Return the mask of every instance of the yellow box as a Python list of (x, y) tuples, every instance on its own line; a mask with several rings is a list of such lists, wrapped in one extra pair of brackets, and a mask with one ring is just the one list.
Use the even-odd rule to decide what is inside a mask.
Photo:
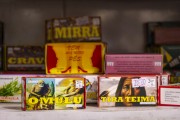
[(65, 43), (50, 43), (46, 44), (46, 48), (45, 50), (46, 56), (45, 54), (46, 70), (46, 74), (86, 74), (90, 73), (91, 74), (104, 73), (104, 59), (106, 46), (104, 43), (100, 42), (67, 42)]

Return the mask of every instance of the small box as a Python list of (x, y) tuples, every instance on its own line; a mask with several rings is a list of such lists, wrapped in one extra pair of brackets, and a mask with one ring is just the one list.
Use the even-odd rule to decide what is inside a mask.
[(99, 107), (126, 106), (153, 106), (157, 105), (157, 75), (128, 75), (124, 76), (118, 75), (106, 75), (102, 76), (99, 76), (98, 96), (98, 105)]
[(160, 77), (160, 83), (159, 81), (158, 86), (162, 85), (166, 85), (170, 84), (170, 73), (165, 72), (159, 75)]
[(178, 45), (164, 45), (160, 46), (155, 46), (149, 47), (149, 51), (147, 52), (151, 53), (155, 53), (162, 54), (163, 56), (163, 69), (166, 70), (170, 71), (173, 70), (180, 70), (180, 46)]
[(180, 76), (175, 76), (171, 75), (170, 77), (169, 84), (173, 84), (180, 83)]
[[(180, 27), (180, 22), (178, 21), (158, 21), (154, 22), (149, 22), (145, 23), (146, 41), (147, 39), (146, 44), (147, 46), (151, 46), (156, 45), (155, 36), (155, 32), (156, 28), (160, 28), (165, 29), (163, 28), (167, 29), (165, 28), (170, 29), (176, 27)], [(170, 39), (169, 41), (165, 41), (169, 43), (170, 42), (172, 41)]]
[[(79, 76), (85, 78), (86, 83), (85, 88), (86, 86), (86, 103), (90, 104), (93, 103), (97, 103), (98, 91), (98, 76), (103, 74), (84, 74), (80, 75), (76, 74), (71, 74), (73, 75), (67, 75), (72, 77), (77, 76)], [(47, 75), (45, 76), (54, 77), (59, 77), (64, 75)]]
[(158, 45), (173, 45), (180, 44), (180, 27), (173, 27), (169, 28), (157, 27), (154, 32), (155, 34), (155, 39), (154, 37), (155, 41), (155, 44)]
[(49, 110), (68, 109), (84, 109), (86, 106), (86, 101), (85, 103), (86, 98), (85, 85), (85, 79), (81, 77), (65, 77), (61, 76), (63, 77), (24, 77), (22, 81), (22, 110)]
[(8, 71), (45, 71), (45, 50), (44, 46), (6, 46), (6, 60), (5, 69)]
[(101, 18), (98, 16), (84, 16), (80, 17), (75, 17), (57, 18), (49, 20), (46, 21), (46, 43), (69, 42), (74, 42), (81, 41), (85, 42), (94, 41), (101, 41), (102, 37), (101, 32)]
[(98, 76), (100, 75), (90, 75), (86, 74), (88, 75), (81, 75), (85, 78), (86, 82), (86, 103), (97, 103), (97, 99), (98, 93), (97, 95), (98, 91)]
[(163, 72), (162, 65), (162, 55), (160, 54), (107, 54), (105, 55), (106, 63), (106, 68), (105, 73), (108, 74), (159, 74)]
[(160, 86), (159, 89), (159, 105), (164, 106), (180, 106), (180, 98), (179, 100), (180, 96), (180, 85), (174, 86), (176, 85), (170, 85), (166, 86)]
[(46, 61), (46, 73), (49, 74), (88, 74), (90, 73), (95, 74), (99, 74), (104, 73), (104, 63), (105, 49), (106, 47), (104, 43), (100, 42), (68, 42), (64, 43), (50, 43), (46, 44), (46, 53), (45, 57)]
[(0, 74), (0, 102), (21, 102), (21, 78), (24, 76), (40, 76), (40, 73), (39, 75), (37, 74), (38, 75), (32, 74), (6, 74), (2, 73), (4, 74)]

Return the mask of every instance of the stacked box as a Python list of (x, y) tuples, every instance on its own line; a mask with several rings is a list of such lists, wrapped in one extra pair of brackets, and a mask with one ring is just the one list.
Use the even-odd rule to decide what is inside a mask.
[(180, 98), (179, 100), (180, 96), (180, 85), (178, 84), (176, 85), (160, 86), (159, 89), (159, 105), (164, 106), (180, 106)]
[(175, 70), (179, 70), (180, 68), (180, 46), (176, 45), (165, 45), (167, 46), (163, 45), (165, 46), (156, 46), (150, 47), (148, 52), (151, 53), (159, 53), (163, 55), (163, 69), (166, 70), (170, 71), (173, 70), (173, 71)]
[(180, 83), (180, 76), (175, 76), (171, 75), (170, 78), (169, 84), (170, 83), (171, 84)]
[(165, 72), (163, 73), (162, 73), (156, 76), (158, 76), (158, 87), (161, 85), (166, 85), (170, 84), (170, 73)]
[[(77, 76), (79, 76), (84, 78), (86, 82), (85, 88), (86, 86), (86, 103), (90, 104), (91, 103), (97, 103), (97, 99), (98, 95), (97, 92), (98, 94), (98, 76), (103, 74), (81, 74), (83, 75), (79, 74), (74, 74), (70, 75), (67, 75), (72, 77)], [(46, 75), (46, 77), (61, 77), (64, 75)]]
[(155, 35), (154, 37), (156, 46), (157, 45), (173, 45), (180, 44), (180, 27), (164, 28), (159, 27), (155, 28)]
[(81, 77), (69, 77), (65, 76), (67, 77), (24, 77), (22, 81), (22, 87), (23, 85), (22, 92), (22, 110), (48, 110), (67, 109), (82, 109), (86, 107), (86, 103), (85, 101), (86, 97), (85, 79)]
[(177, 27), (175, 28), (180, 27), (180, 22), (178, 21), (168, 21), (164, 22), (160, 21), (158, 22), (149, 22), (145, 24), (146, 34), (146, 41), (147, 39), (146, 45), (149, 46), (155, 45), (156, 43), (161, 44), (163, 42), (163, 44), (173, 44), (178, 42), (179, 43), (178, 41), (170, 40), (164, 42), (165, 41), (160, 42), (157, 42), (155, 39), (155, 33), (156, 35), (155, 31), (156, 32), (155, 30), (160, 28), (165, 29), (170, 29), (175, 27)]
[(108, 74), (142, 74), (159, 74), (163, 72), (162, 65), (162, 55), (158, 54), (107, 54), (105, 55), (106, 63), (106, 68), (105, 73)]
[(100, 107), (125, 106), (153, 106), (157, 105), (157, 76), (155, 75), (128, 75), (124, 76), (118, 75), (106, 75), (102, 76), (99, 76), (99, 84), (98, 97), (99, 95), (98, 102), (98, 106)]
[(165, 73), (161, 75), (161, 85), (168, 85), (170, 80), (170, 74), (169, 73)]
[(8, 71), (44, 71), (45, 69), (45, 60), (44, 62), (45, 56), (44, 58), (45, 51), (44, 46), (7, 46), (6, 49), (6, 60), (5, 69)]
[(30, 74), (6, 74), (2, 73), (4, 74), (0, 74), (0, 102), (21, 102), (21, 78), (24, 76), (40, 76), (40, 73), (39, 75), (37, 74), (38, 75)]
[(97, 96), (98, 90), (98, 75), (81, 75), (85, 78), (86, 82), (86, 103), (97, 103), (97, 98), (98, 94)]
[(81, 17), (72, 17), (60, 18), (49, 20), (46, 21), (46, 43), (62, 42), (77, 41), (101, 41), (101, 21), (100, 17), (94, 16), (85, 16)]
[(104, 63), (105, 47), (106, 47), (104, 43), (100, 42), (67, 42), (65, 43), (52, 43), (46, 44), (46, 53), (45, 57), (46, 61), (46, 73), (49, 74), (85, 74), (92, 73), (97, 74), (104, 73)]

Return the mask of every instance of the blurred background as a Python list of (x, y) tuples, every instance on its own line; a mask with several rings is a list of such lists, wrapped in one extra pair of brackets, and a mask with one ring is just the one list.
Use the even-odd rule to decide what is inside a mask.
[(45, 20), (56, 18), (66, 17), (85, 16), (100, 16), (102, 24), (102, 41), (108, 43), (108, 53), (143, 53), (145, 50), (147, 40), (145, 32), (144, 24), (149, 22), (166, 21), (180, 21), (180, 1), (178, 0), (121, 0), (0, 0), (0, 20), (4, 25), (4, 45), (41, 45), (45, 44)]

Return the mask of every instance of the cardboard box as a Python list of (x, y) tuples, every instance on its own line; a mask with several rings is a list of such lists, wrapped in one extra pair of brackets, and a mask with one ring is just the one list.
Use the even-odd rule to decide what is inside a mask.
[(161, 77), (160, 85), (166, 85), (170, 84), (170, 74), (165, 72), (160, 75)]
[(49, 20), (46, 21), (46, 43), (63, 42), (76, 41), (101, 41), (101, 18), (98, 16), (84, 16), (80, 17), (75, 17), (57, 18)]
[(45, 69), (45, 50), (44, 46), (6, 46), (6, 60), (5, 69), (8, 71), (44, 71)]
[(38, 74), (40, 75), (36, 74), (8, 74), (2, 73), (4, 74), (0, 74), (0, 102), (21, 102), (21, 78), (24, 76), (43, 76), (43, 73), (42, 75)]
[(161, 46), (155, 46), (149, 47), (149, 48), (148, 52), (151, 53), (155, 53), (162, 54), (163, 56), (163, 69), (166, 70), (170, 71), (173, 70), (180, 70), (180, 46), (178, 45), (165, 45)]
[(157, 76), (155, 75), (128, 75), (124, 76), (118, 75), (105, 75), (103, 76), (99, 76), (98, 96), (99, 96), (98, 101), (98, 105), (99, 107), (126, 106), (155, 106), (157, 103)]
[[(157, 21), (155, 22), (149, 22), (145, 23), (146, 40), (146, 44), (147, 46), (151, 46), (156, 45), (155, 38), (155, 29), (158, 28), (169, 28), (180, 27), (180, 22), (178, 21)], [(169, 40), (168, 43), (172, 41), (170, 40)]]
[(155, 44), (158, 45), (173, 45), (180, 44), (180, 27), (165, 28), (161, 27), (156, 27), (154, 33), (155, 31)]
[(180, 85), (175, 86), (173, 85), (174, 86), (168, 85), (170, 86), (160, 86), (159, 89), (159, 105), (164, 106), (180, 106), (180, 98), (179, 100), (180, 96)]
[(86, 103), (97, 103), (97, 99), (98, 93), (97, 95), (98, 91), (98, 76), (100, 75), (90, 75), (86, 74), (88, 75), (82, 75), (82, 77), (84, 77), (86, 81)]
[(162, 55), (158, 54), (107, 54), (105, 55), (106, 63), (106, 68), (105, 73), (108, 74), (159, 74), (163, 72), (162, 65)]
[[(83, 75), (79, 74), (72, 74), (67, 76), (72, 77), (83, 77), (85, 79), (86, 83), (85, 88), (86, 86), (86, 103), (90, 104), (91, 103), (97, 103), (98, 89), (98, 76), (103, 74), (81, 74)], [(64, 77), (67, 75), (53, 75), (49, 74), (51, 75), (43, 75), (46, 77)]]
[(45, 57), (46, 61), (46, 74), (90, 74), (88, 73), (97, 74), (104, 73), (104, 61), (105, 49), (106, 47), (104, 43), (100, 42), (70, 42), (66, 43), (52, 43), (46, 44), (46, 53)]
[(69, 77), (65, 76), (67, 77), (24, 77), (22, 81), (22, 87), (23, 85), (22, 94), (22, 110), (48, 110), (67, 109), (84, 109), (86, 106), (86, 101), (85, 103), (86, 97), (86, 89), (84, 85), (85, 85), (85, 79), (81, 77)]
[(175, 76), (171, 75), (170, 78), (169, 84), (171, 84), (180, 83), (180, 76)]

